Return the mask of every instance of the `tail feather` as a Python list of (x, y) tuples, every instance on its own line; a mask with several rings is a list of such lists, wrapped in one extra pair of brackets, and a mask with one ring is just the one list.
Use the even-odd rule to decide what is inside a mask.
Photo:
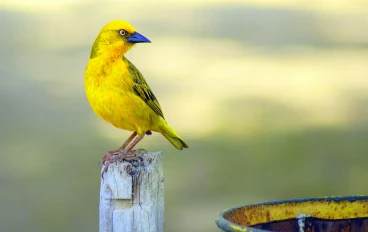
[(180, 150), (182, 150), (184, 148), (188, 148), (188, 146), (181, 138), (177, 137), (171, 137), (171, 136), (167, 134), (163, 134), (174, 147)]
[(162, 132), (161, 132), (172, 145), (176, 148), (180, 150), (181, 150), (184, 148), (188, 148), (188, 146), (183, 140), (170, 126), (166, 124), (164, 128), (161, 128)]

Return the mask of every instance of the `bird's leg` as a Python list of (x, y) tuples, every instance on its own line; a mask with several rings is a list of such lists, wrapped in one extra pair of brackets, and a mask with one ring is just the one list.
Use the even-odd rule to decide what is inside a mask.
[[(102, 171), (101, 176), (103, 179), (103, 174), (107, 171), (110, 164), (114, 162), (120, 162), (125, 160), (129, 160), (132, 161), (137, 159), (136, 154), (132, 150), (137, 143), (142, 140), (145, 134), (144, 133), (142, 137), (137, 137), (130, 145), (127, 150), (125, 150), (126, 146), (137, 136), (137, 132), (134, 132), (121, 147), (117, 150), (109, 151), (104, 155), (100, 161), (100, 163), (104, 164), (105, 166), (104, 170)], [(133, 153), (133, 156), (129, 157), (129, 153)], [(141, 161), (142, 157), (138, 157), (139, 161)]]
[(128, 146), (127, 152), (129, 152), (143, 139), (145, 134), (143, 134), (142, 137), (140, 137), (138, 136), (129, 147)]
[[(122, 162), (126, 161), (131, 163), (133, 166), (133, 162), (136, 165), (142, 162), (143, 160), (144, 159), (140, 156), (138, 155), (142, 154), (142, 150), (144, 152), (146, 151), (142, 149), (134, 150), (135, 151), (132, 150), (137, 143), (143, 139), (144, 135), (144, 133), (142, 137), (140, 137), (138, 136), (130, 145), (127, 150), (122, 150), (120, 155), (118, 155), (112, 158), (112, 162)], [(138, 133), (134, 132), (133, 135), (127, 140), (132, 140), (136, 135)], [(107, 170), (105, 166), (106, 172)]]
[(104, 164), (107, 160), (108, 161), (106, 165), (105, 166), (106, 172), (107, 170), (106, 166), (107, 168), (109, 164), (109, 163), (116, 162), (119, 155), (126, 155), (127, 152), (125, 150), (126, 146), (132, 141), (137, 134), (137, 132), (134, 132), (126, 141), (119, 149), (115, 150), (109, 151), (101, 158), (100, 163)]
[(137, 133), (138, 132), (134, 132), (126, 141), (121, 147), (122, 150), (125, 150), (126, 146), (136, 137)]
[(126, 141), (119, 149), (115, 150), (109, 151), (101, 158), (100, 163), (104, 164), (105, 161), (111, 160), (111, 157), (118, 155), (123, 155), (127, 153), (125, 150), (126, 146), (134, 139), (137, 134), (137, 132), (134, 132)]

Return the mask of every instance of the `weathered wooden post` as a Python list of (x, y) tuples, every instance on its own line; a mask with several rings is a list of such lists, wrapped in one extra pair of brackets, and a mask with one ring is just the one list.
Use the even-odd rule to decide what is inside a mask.
[(163, 170), (161, 160), (164, 155), (160, 152), (148, 152), (141, 149), (138, 156), (142, 159), (126, 160), (120, 163), (111, 164), (101, 180), (99, 212), (99, 232), (164, 232), (164, 183)]

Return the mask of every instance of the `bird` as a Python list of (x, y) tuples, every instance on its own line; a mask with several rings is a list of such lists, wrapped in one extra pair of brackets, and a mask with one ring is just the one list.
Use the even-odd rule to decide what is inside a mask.
[(161, 133), (174, 147), (180, 150), (189, 147), (173, 128), (166, 121), (160, 105), (157, 99), (143, 76), (133, 63), (128, 60), (125, 55), (131, 48), (138, 43), (151, 43), (149, 39), (137, 32), (135, 28), (126, 21), (122, 20), (114, 20), (105, 25), (100, 31), (92, 46), (89, 59), (84, 75), (84, 80), (86, 95), (89, 103), (94, 112), (101, 118), (116, 127), (124, 130), (133, 131), (132, 135), (125, 141), (119, 149), (107, 152), (101, 159), (102, 164), (105, 164), (105, 173), (109, 164), (122, 159), (130, 154), (134, 154), (133, 148), (143, 139), (145, 135), (151, 135), (152, 131)]

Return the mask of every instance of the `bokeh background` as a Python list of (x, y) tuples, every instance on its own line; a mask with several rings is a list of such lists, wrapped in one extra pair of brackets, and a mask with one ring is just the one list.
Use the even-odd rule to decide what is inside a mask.
[(202, 0), (180, 1), (71, 1), (0, 0), (0, 231), (98, 231), (99, 170), (98, 161), (105, 152), (118, 147), (131, 133), (115, 128), (99, 119), (88, 106), (84, 91), (83, 75), (92, 44), (101, 27), (112, 19), (125, 19), (134, 25), (137, 30), (152, 40), (153, 44), (139, 44), (126, 55), (142, 72), (159, 100), (168, 121), (189, 144), (190, 149), (178, 152), (159, 134), (145, 138), (140, 147), (153, 151), (164, 151), (165, 197), (165, 231), (219, 231), (214, 222), (219, 211), (235, 206), (273, 200), (304, 197), (367, 194), (368, 159), (368, 4), (364, 1), (291, 1), (209, 1)]

